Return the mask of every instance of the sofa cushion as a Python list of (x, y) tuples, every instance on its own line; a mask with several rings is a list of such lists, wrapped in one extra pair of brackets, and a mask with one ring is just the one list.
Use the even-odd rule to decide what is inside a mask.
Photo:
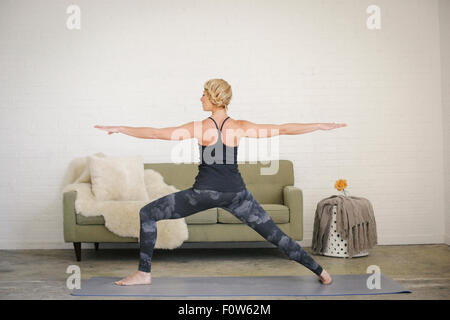
[(85, 216), (81, 214), (77, 213), (76, 216), (76, 223), (80, 225), (104, 225), (105, 223), (104, 217), (102, 215), (96, 216)]
[[(185, 217), (185, 222), (188, 224), (213, 224), (217, 223), (217, 208), (212, 208), (207, 210), (201, 211), (192, 215)], [(104, 225), (105, 223), (104, 217), (102, 215), (98, 216), (86, 216), (76, 213), (76, 223), (80, 225)]]
[(188, 224), (216, 224), (217, 222), (217, 217), (218, 213), (217, 212), (217, 208), (209, 208), (211, 209), (204, 210), (196, 213), (192, 215), (185, 217), (185, 222)]
[[(278, 204), (261, 204), (261, 207), (265, 210), (275, 223), (280, 224), (285, 223), (289, 223), (289, 209), (287, 206)], [(237, 218), (233, 214), (226, 210), (218, 207), (218, 222), (221, 223), (244, 223)]]

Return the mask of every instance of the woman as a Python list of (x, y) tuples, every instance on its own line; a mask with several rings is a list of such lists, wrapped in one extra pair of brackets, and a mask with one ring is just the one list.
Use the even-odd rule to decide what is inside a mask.
[(331, 284), (332, 277), (294, 240), (288, 236), (279, 228), (247, 189), (238, 169), (237, 160), (237, 151), (240, 139), (244, 137), (257, 138), (284, 135), (300, 134), (317, 130), (328, 130), (346, 126), (346, 124), (322, 123), (302, 124), (298, 123), (274, 124), (257, 124), (244, 120), (231, 119), (227, 114), (228, 106), (232, 96), (231, 86), (224, 79), (211, 79), (205, 83), (202, 99), (203, 110), (212, 112), (211, 116), (200, 122), (190, 122), (178, 127), (161, 128), (116, 126), (94, 126), (97, 128), (111, 133), (122, 133), (139, 138), (173, 140), (195, 138), (199, 141), (200, 158), (199, 171), (194, 184), (191, 188), (176, 192), (152, 201), (140, 210), (140, 257), (138, 271), (114, 284), (121, 285), (151, 284), (151, 259), (157, 235), (156, 222), (163, 219), (179, 219), (210, 208), (221, 207), (230, 212), (284, 252), (289, 258), (298, 262), (314, 272), (323, 284)]

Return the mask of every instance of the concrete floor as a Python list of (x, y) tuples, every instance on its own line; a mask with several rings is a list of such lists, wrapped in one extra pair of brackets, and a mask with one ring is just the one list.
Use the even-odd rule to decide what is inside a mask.
[[(95, 251), (92, 244), (83, 244), (82, 261), (76, 262), (73, 250), (0, 250), (0, 299), (146, 299), (140, 297), (80, 297), (70, 295), (71, 290), (66, 288), (66, 270), (69, 265), (78, 265), (81, 270), (81, 278), (86, 279), (96, 276), (126, 277), (137, 269), (139, 249), (102, 249), (101, 243), (99, 251)], [(436, 245), (413, 245), (377, 246), (369, 250), (370, 256), (348, 259), (312, 255), (330, 274), (364, 274), (369, 265), (378, 265), (382, 272), (413, 292), (410, 294), (404, 294), (307, 297), (213, 297), (209, 299), (252, 300), (279, 299), (296, 300), (337, 299), (364, 300), (381, 299), (385, 300), (410, 299), (450, 299), (450, 257), (449, 246), (442, 244)], [(277, 248), (181, 248), (170, 250), (155, 249), (153, 258), (152, 271), (153, 277), (164, 276), (226, 276), (315, 275), (297, 262), (290, 260)], [(173, 299), (189, 300), (189, 298), (174, 298)], [(310, 253), (310, 248), (304, 248)], [(151, 297), (147, 299), (159, 299)]]

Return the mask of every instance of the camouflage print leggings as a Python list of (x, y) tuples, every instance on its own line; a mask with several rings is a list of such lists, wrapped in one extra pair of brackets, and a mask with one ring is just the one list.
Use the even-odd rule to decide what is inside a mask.
[(294, 240), (287, 235), (277, 226), (266, 212), (255, 199), (251, 193), (246, 189), (239, 192), (224, 192), (212, 190), (195, 189), (191, 187), (162, 197), (151, 202), (144, 206), (140, 211), (140, 251), (139, 270), (145, 272), (151, 272), (151, 267), (152, 255), (157, 236), (157, 226), (156, 221), (167, 219), (179, 219), (210, 208), (218, 207), (223, 208), (230, 212), (284, 252), (291, 260), (295, 260), (309, 269), (316, 274), (320, 275), (322, 271), (322, 267)]

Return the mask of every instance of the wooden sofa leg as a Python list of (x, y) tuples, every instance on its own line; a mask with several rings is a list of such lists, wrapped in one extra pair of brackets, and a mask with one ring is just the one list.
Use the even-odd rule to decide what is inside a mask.
[(94, 243), (95, 247), (95, 251), (98, 251), (99, 247), (99, 243), (97, 242)]
[(77, 261), (81, 261), (81, 242), (75, 242), (73, 243), (74, 247)]

